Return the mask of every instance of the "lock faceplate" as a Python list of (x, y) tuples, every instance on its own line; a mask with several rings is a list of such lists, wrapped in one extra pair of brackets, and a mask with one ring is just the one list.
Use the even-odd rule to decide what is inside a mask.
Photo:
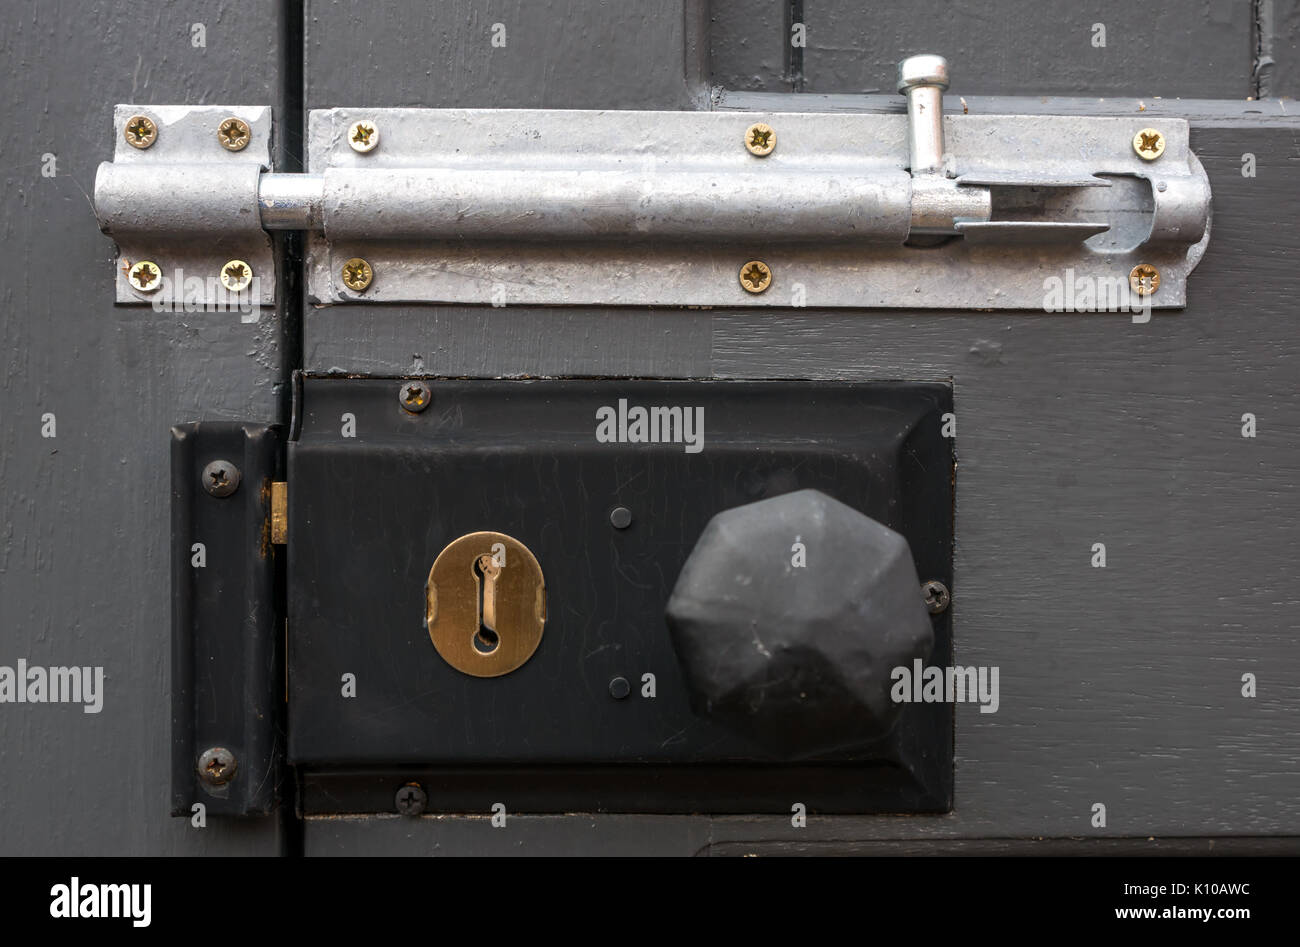
[(546, 616), (545, 583), (539, 563), (525, 544), (501, 532), (484, 531), (467, 534), (447, 545), (434, 561), (426, 585), (426, 621), (431, 639), (439, 654), (455, 669), (475, 677), (498, 677), (514, 671), (530, 659), (542, 640)]

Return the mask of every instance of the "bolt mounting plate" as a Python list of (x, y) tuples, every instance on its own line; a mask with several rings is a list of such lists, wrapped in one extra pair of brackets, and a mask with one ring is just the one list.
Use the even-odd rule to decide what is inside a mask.
[[(309, 114), (308, 173), (325, 176), (325, 228), (308, 238), (308, 296), (318, 305), (362, 301), (338, 276), (346, 259), (361, 256), (373, 265), (376, 276), (363, 301), (510, 305), (646, 305), (750, 307), (1020, 309), (1129, 309), (1185, 306), (1186, 281), (1208, 242), (1209, 181), (1189, 145), (1186, 120), (1161, 119), (1167, 149), (1157, 162), (1143, 161), (1130, 145), (1143, 120), (1127, 118), (1060, 116), (945, 116), (949, 175), (963, 185), (994, 190), (994, 220), (957, 224), (961, 236), (935, 247), (911, 247), (892, 237), (894, 210), (908, 202), (908, 116), (891, 114), (425, 109), (323, 109)], [(510, 208), (505, 221), (467, 199), (455, 224), (473, 238), (451, 242), (392, 232), (394, 212), (365, 214), (377, 188), (358, 177), (368, 171), (389, 172), (394, 187), (412, 187), (409, 173), (471, 169), (483, 175), (526, 173), (537, 179), (539, 206)], [(701, 174), (714, 185), (687, 193), (680, 207), (642, 196), (647, 231), (681, 227), (682, 239), (642, 240), (634, 230), (592, 233), (586, 240), (547, 240), (558, 228), (580, 236), (594, 212), (576, 199), (570, 209), (540, 179), (552, 169), (641, 176)], [(878, 200), (861, 208), (861, 234), (856, 240), (820, 241), (776, 222), (826, 205), (827, 194), (809, 195), (805, 182), (826, 175), (880, 180)], [(346, 131), (362, 117), (384, 128), (384, 143), (372, 153), (358, 154), (347, 145)], [(781, 147), (759, 160), (743, 147), (745, 130), (757, 122), (769, 123), (780, 137)], [(757, 258), (771, 266), (773, 278), (767, 293), (747, 293), (734, 276), (742, 264)], [(1154, 264), (1161, 274), (1161, 292), (1141, 300), (1129, 291), (1127, 273), (1138, 263)], [(752, 207), (751, 224), (728, 240), (691, 241), (690, 226), (714, 233), (729, 228), (739, 205)], [(490, 223), (524, 236), (535, 226), (534, 239), (492, 239)], [(1041, 207), (1043, 217), (1025, 221), (1024, 207)]]
[[(262, 229), (257, 199), (261, 171), (271, 168), (272, 109), (259, 106), (141, 106), (125, 104), (114, 108), (114, 160), (100, 164), (95, 187), (95, 209), (101, 228), (117, 242), (115, 289), (117, 303), (149, 304), (166, 311), (221, 310), (239, 312), (242, 321), (257, 322), (258, 307), (274, 305), (276, 286), (274, 255), (270, 235)], [(120, 131), (133, 115), (147, 115), (157, 126), (157, 139), (145, 150), (130, 146)], [(162, 271), (162, 288), (142, 293), (126, 278), (132, 264), (140, 260), (154, 261)], [(216, 131), (231, 118), (242, 119), (250, 128), (249, 144), (235, 152), (222, 147)], [(233, 293), (221, 284), (222, 267), (231, 260), (245, 261), (253, 273), (247, 288)]]

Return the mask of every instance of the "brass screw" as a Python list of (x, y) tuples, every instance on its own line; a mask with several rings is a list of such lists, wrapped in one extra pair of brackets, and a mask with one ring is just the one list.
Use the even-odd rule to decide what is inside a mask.
[(239, 292), (248, 287), (252, 280), (253, 275), (251, 266), (244, 261), (235, 259), (228, 262), (222, 267), (220, 274), (220, 281), (226, 289), (232, 292)]
[(374, 149), (379, 143), (379, 130), (375, 123), (368, 121), (357, 121), (350, 126), (347, 137), (348, 143), (353, 150), (360, 153), (365, 153)]
[(1152, 128), (1145, 128), (1135, 134), (1132, 143), (1136, 153), (1145, 160), (1152, 161), (1160, 157), (1164, 152), (1166, 145), (1165, 137), (1158, 131)]
[(744, 141), (746, 149), (752, 154), (761, 157), (768, 155), (773, 151), (776, 145), (776, 134), (772, 127), (764, 123), (757, 123), (750, 126), (746, 131)]
[(153, 120), (143, 115), (134, 115), (127, 120), (124, 129), (124, 137), (128, 144), (138, 149), (147, 149), (154, 143), (157, 137), (157, 125)]
[(217, 136), (220, 143), (224, 149), (234, 152), (244, 149), (248, 144), (251, 138), (251, 130), (246, 121), (236, 117), (231, 117), (222, 122), (218, 127)]
[(128, 282), (138, 291), (146, 293), (153, 293), (161, 287), (161, 271), (157, 264), (150, 261), (139, 261), (132, 265), (127, 274)]
[(765, 262), (754, 260), (743, 265), (740, 270), (739, 277), (741, 286), (748, 292), (755, 294), (762, 293), (770, 286), (772, 279), (772, 270)]
[(341, 272), (344, 284), (350, 289), (357, 292), (361, 292), (368, 288), (373, 279), (373, 271), (369, 263), (361, 258), (351, 258), (344, 264)]
[(1130, 286), (1133, 292), (1140, 296), (1152, 295), (1158, 290), (1160, 283), (1160, 276), (1158, 270), (1153, 265), (1142, 263), (1132, 267), (1129, 276)]

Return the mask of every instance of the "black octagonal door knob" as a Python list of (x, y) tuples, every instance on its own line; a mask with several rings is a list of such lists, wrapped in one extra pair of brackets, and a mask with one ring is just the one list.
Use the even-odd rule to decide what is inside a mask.
[(694, 710), (747, 737), (778, 757), (794, 759), (870, 744), (888, 735), (901, 709), (890, 696), (892, 669), (929, 657), (935, 638), (907, 539), (872, 518), (816, 490), (803, 490), (727, 510), (714, 516), (703, 531), (680, 574), (665, 611), (674, 647), (689, 688)]

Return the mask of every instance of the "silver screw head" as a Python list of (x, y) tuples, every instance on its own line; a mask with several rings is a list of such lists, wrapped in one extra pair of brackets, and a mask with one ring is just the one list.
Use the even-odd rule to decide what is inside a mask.
[(215, 747), (205, 750), (200, 756), (197, 768), (201, 779), (210, 786), (221, 786), (230, 782), (234, 777), (237, 770), (237, 761), (233, 754), (227, 749), (223, 747)]
[(202, 473), (202, 477), (204, 488), (210, 495), (220, 498), (228, 497), (236, 491), (240, 482), (240, 473), (237, 467), (228, 461), (222, 460), (215, 460), (206, 465)]

